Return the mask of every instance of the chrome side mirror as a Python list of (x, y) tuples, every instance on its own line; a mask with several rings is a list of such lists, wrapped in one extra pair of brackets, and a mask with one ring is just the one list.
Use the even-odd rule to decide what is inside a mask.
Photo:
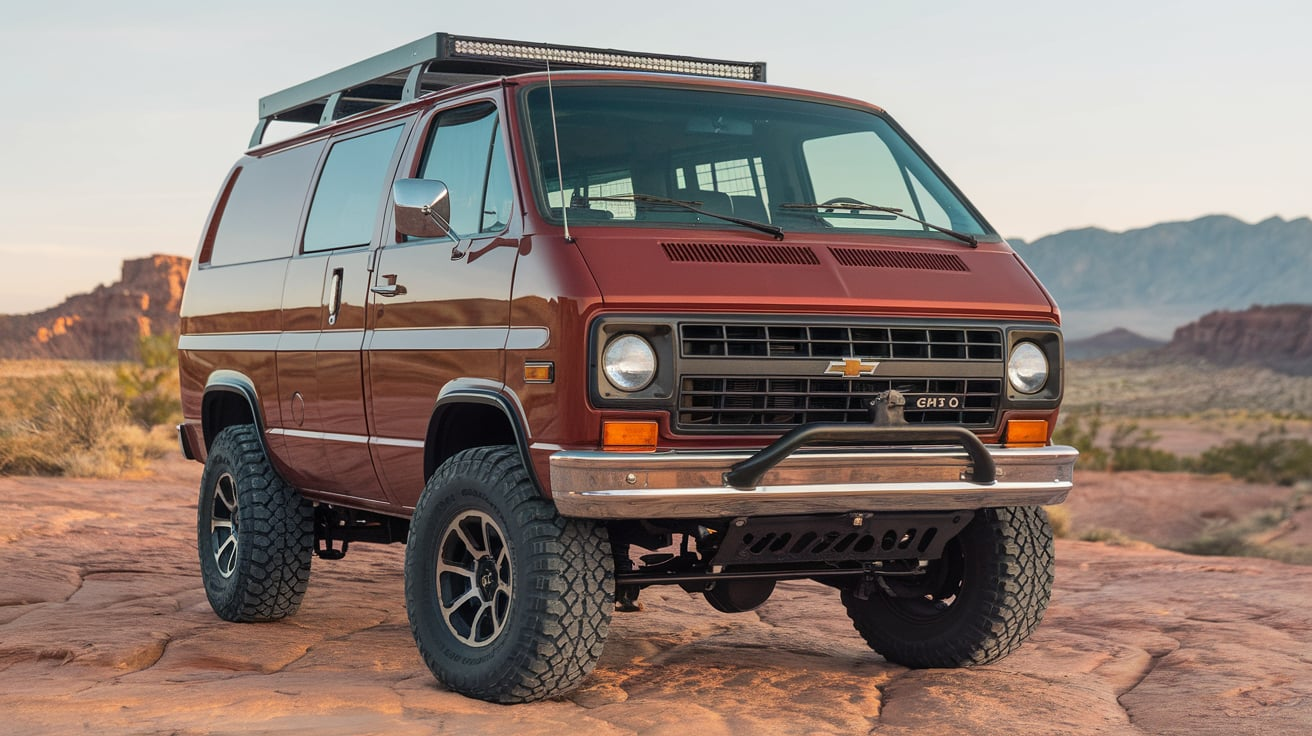
[(424, 238), (455, 237), (450, 228), (450, 213), (451, 207), (448, 187), (441, 181), (421, 179), (400, 179), (395, 182), (392, 189), (393, 197), (395, 226), (398, 232), (408, 236)]

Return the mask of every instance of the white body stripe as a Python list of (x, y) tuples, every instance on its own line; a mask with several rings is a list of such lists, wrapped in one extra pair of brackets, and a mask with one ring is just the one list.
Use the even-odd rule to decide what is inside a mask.
[(424, 448), (424, 441), (396, 438), (378, 437), (341, 433), (331, 433), (279, 428), (271, 428), (266, 430), (266, 434), (322, 441), (358, 444), (368, 444), (399, 447), (418, 448)]
[(189, 351), (345, 352), (364, 350), (408, 351), (413, 350), (534, 350), (546, 347), (550, 336), (549, 329), (541, 327), (452, 327), (410, 329), (302, 331), (278, 333), (220, 333), (183, 335), (179, 340), (178, 349)]

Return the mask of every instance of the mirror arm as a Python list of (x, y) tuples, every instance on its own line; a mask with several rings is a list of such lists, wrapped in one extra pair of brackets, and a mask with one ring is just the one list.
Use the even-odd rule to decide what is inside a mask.
[(443, 228), (447, 235), (454, 243), (451, 253), (451, 260), (458, 260), (464, 257), (465, 253), (459, 250), (459, 235), (453, 231), (448, 222), (444, 221), (430, 206), (425, 205), (421, 209), (421, 213), (426, 215), (438, 225)]

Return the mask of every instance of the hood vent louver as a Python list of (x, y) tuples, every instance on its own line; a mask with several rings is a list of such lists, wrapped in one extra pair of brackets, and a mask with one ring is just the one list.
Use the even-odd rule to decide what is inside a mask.
[(731, 244), (676, 242), (664, 242), (661, 246), (668, 258), (675, 262), (725, 263), (779, 265), (819, 265), (819, 258), (811, 248), (803, 246)]
[(959, 256), (951, 254), (830, 247), (830, 253), (842, 266), (859, 267), (964, 272), (970, 270)]

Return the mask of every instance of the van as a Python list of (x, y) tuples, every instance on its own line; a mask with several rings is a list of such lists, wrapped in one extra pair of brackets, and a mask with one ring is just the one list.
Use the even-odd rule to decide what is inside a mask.
[(213, 611), (230, 622), (278, 620), (297, 611), (315, 558), (337, 560), (355, 543), (405, 543), (405, 603), (423, 661), (448, 689), (503, 703), (534, 701), (576, 688), (599, 658), (613, 614), (638, 610), (647, 586), (677, 584), (720, 612), (747, 612), (766, 602), (779, 580), (810, 580), (837, 589), (843, 610), (873, 651), (906, 667), (956, 667), (992, 663), (1017, 648), (1041, 621), (1053, 576), (1053, 536), (1043, 506), (1063, 502), (1071, 488), (1075, 450), (1050, 444), (1064, 385), (1059, 307), (994, 228), (884, 110), (850, 98), (765, 84), (765, 64), (436, 34), (264, 98), (251, 146), (223, 181), (194, 258), (182, 307), (179, 357), (185, 422), (178, 427), (183, 453), (203, 464), (197, 527), (201, 573)]

